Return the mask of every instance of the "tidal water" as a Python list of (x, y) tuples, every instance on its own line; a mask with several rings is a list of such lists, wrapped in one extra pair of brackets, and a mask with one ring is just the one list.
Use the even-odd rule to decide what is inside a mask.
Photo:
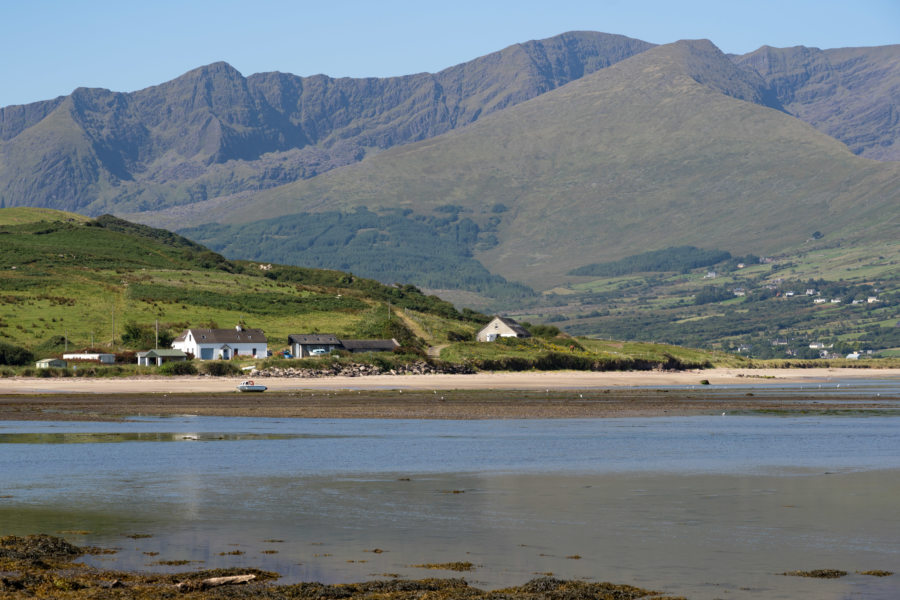
[[(118, 548), (117, 554), (86, 559), (109, 568), (175, 570), (241, 565), (277, 570), (286, 582), (305, 580), (333, 582), (389, 577), (463, 576), (473, 585), (488, 588), (517, 585), (542, 574), (633, 584), (693, 598), (900, 598), (900, 574), (880, 579), (855, 572), (876, 569), (900, 571), (900, 416), (735, 416), (727, 415), (620, 419), (445, 421), (419, 420), (291, 420), (205, 417), (137, 418), (122, 423), (0, 422), (0, 534), (60, 533), (74, 542)], [(784, 576), (783, 571), (837, 568), (851, 573), (841, 580), (815, 580)], [(472, 562), (474, 570), (461, 574), (417, 565)], [(155, 563), (174, 560), (193, 561), (176, 568)]]

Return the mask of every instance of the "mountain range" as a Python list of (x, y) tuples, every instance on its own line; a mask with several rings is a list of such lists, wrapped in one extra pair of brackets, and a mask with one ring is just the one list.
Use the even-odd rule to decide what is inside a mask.
[(553, 38), (519, 44), (443, 71), (383, 79), (336, 79), (263, 72), (246, 78), (224, 62), (202, 67), (166, 83), (128, 94), (85, 88), (54, 100), (0, 109), (0, 206), (45, 206), (93, 215), (107, 212), (180, 232), (230, 257), (345, 269), (388, 282), (409, 281), (432, 288), (463, 288), (496, 297), (528, 293), (513, 280), (542, 291), (572, 280), (566, 273), (581, 266), (685, 243), (739, 253), (777, 254), (806, 245), (814, 232), (831, 244), (896, 240), (900, 170), (900, 46), (824, 50), (764, 47), (743, 56), (726, 55), (707, 40), (690, 40), (659, 46), (621, 36), (573, 31)]

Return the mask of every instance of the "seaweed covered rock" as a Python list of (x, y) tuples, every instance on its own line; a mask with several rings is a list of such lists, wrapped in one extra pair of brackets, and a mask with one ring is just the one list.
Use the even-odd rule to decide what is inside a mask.
[(650, 596), (658, 597), (658, 593), (628, 585), (606, 583), (592, 583), (574, 580), (563, 580), (551, 577), (543, 577), (532, 580), (521, 586), (489, 593), (484, 596), (492, 600), (521, 600), (525, 599), (534, 600), (631, 600)]
[(42, 534), (23, 537), (13, 536), (0, 537), (0, 558), (16, 560), (40, 560), (54, 558), (71, 558), (83, 555), (87, 551), (60, 538)]

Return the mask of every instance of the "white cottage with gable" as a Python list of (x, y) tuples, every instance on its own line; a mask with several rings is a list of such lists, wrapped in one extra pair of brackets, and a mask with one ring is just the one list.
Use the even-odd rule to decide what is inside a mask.
[(232, 329), (188, 329), (172, 342), (172, 348), (188, 353), (201, 360), (228, 360), (236, 356), (244, 356), (258, 358), (267, 358), (267, 339), (261, 329), (250, 329), (239, 325)]
[(496, 316), (484, 327), (476, 334), (476, 340), (480, 342), (491, 342), (501, 337), (509, 337), (526, 338), (531, 337), (530, 333), (516, 321), (511, 318)]

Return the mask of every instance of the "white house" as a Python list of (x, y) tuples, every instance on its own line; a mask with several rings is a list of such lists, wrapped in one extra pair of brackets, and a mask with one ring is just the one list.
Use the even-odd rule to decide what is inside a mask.
[(497, 316), (476, 334), (476, 340), (482, 342), (491, 342), (500, 337), (511, 337), (524, 338), (531, 337), (531, 334), (523, 327), (514, 320), (510, 318)]
[(172, 342), (172, 348), (190, 354), (201, 360), (211, 360), (220, 359), (227, 360), (239, 355), (257, 358), (265, 358), (267, 354), (267, 339), (261, 329), (250, 329), (239, 325), (232, 329), (188, 329)]

